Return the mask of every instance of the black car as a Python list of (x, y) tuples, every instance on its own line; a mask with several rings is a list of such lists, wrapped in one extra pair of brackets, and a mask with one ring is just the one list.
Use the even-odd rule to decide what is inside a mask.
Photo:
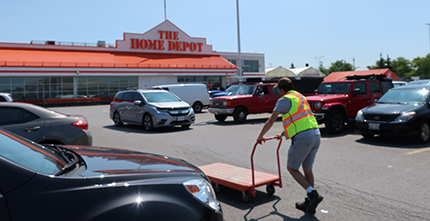
[(13, 220), (159, 220), (222, 220), (223, 216), (220, 205), (217, 200), (208, 179), (200, 169), (182, 160), (164, 156), (118, 149), (83, 146), (44, 146), (0, 129), (0, 220), (4, 221)]
[(371, 105), (360, 110), (355, 118), (356, 122), (356, 127), (361, 134), (365, 137), (372, 137), (376, 134), (382, 135), (403, 136), (415, 136), (420, 143), (427, 143), (430, 138), (430, 98), (429, 93), (430, 89), (430, 85), (405, 85), (407, 86), (397, 87), (392, 89), (382, 96), (378, 101)]

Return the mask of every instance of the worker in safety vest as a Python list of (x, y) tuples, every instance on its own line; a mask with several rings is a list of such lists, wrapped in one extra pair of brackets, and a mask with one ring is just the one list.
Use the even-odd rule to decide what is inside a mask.
[[(281, 137), (284, 136), (288, 139), (292, 140), (290, 147), (288, 151), (287, 168), (292, 176), (307, 192), (307, 196), (304, 202), (296, 203), (296, 208), (307, 213), (315, 213), (316, 208), (323, 198), (314, 188), (314, 178), (312, 168), (320, 143), (321, 139), (319, 128), (316, 120), (305, 97), (294, 89), (292, 82), (289, 78), (281, 78), (276, 85), (281, 95), (271, 115), (264, 125), (257, 139), (258, 144), (265, 141), (264, 135), (268, 132), (273, 125), (280, 114), (282, 115), (283, 129), (283, 133), (277, 136)], [(303, 168), (304, 176), (299, 170), (301, 165)]]

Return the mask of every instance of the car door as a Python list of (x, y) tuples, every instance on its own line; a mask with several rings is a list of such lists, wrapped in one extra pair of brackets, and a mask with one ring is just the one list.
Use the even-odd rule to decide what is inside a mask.
[(0, 107), (0, 127), (8, 130), (14, 133), (36, 142), (38, 141), (42, 133), (44, 127), (45, 121), (38, 116), (26, 110), (19, 107)]
[(126, 122), (133, 122), (132, 113), (132, 106), (134, 105), (132, 100), (133, 98), (133, 93), (135, 92), (126, 92), (124, 93), (123, 102), (118, 106), (120, 106), (118, 109), (120, 113), (121, 117), (122, 120)]
[(372, 95), (370, 94), (368, 90), (367, 83), (365, 82), (358, 82), (354, 84), (353, 89), (354, 90), (360, 89), (359, 90), (359, 91), (353, 95), (352, 99), (351, 100), (352, 104), (348, 107), (350, 107), (348, 111), (349, 113), (349, 117), (355, 117), (356, 113), (361, 109), (368, 106), (373, 103)]
[[(143, 108), (144, 100), (141, 94), (136, 92), (133, 92), (132, 95), (132, 104), (130, 104), (130, 109), (127, 111), (130, 122), (131, 121), (138, 124), (142, 122), (142, 112)], [(134, 104), (134, 100), (135, 101), (137, 100), (141, 101), (141, 105), (138, 105)]]
[(9, 216), (8, 211), (6, 203), (6, 201), (1, 190), (1, 187), (0, 190), (0, 220), (5, 221), (11, 220), (9, 218)]

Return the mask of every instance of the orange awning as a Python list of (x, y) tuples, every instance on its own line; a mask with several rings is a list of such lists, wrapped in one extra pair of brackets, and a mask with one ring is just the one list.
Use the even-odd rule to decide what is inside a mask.
[(55, 50), (25, 49), (14, 49), (4, 48), (0, 50), (0, 67), (63, 67), (68, 68), (72, 67), (81, 68), (149, 68), (154, 69), (158, 68), (163, 69), (237, 69), (237, 67), (219, 55), (200, 55), (178, 54), (133, 53), (121, 52), (93, 51), (77, 51)]
[(401, 78), (399, 77), (393, 72), (389, 69), (388, 68), (384, 69), (376, 69), (372, 70), (356, 71), (355, 71), (333, 72), (324, 78), (324, 81), (336, 81), (345, 80), (347, 76), (358, 75), (366, 75), (379, 74), (383, 74), (388, 77), (386, 78), (390, 78), (393, 80), (401, 80)]

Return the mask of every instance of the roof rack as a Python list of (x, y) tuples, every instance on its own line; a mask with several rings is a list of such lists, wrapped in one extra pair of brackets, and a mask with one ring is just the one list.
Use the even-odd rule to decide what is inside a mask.
[(347, 76), (346, 79), (349, 80), (385, 80), (387, 79), (385, 75), (383, 74), (372, 74), (370, 75), (355, 75)]

